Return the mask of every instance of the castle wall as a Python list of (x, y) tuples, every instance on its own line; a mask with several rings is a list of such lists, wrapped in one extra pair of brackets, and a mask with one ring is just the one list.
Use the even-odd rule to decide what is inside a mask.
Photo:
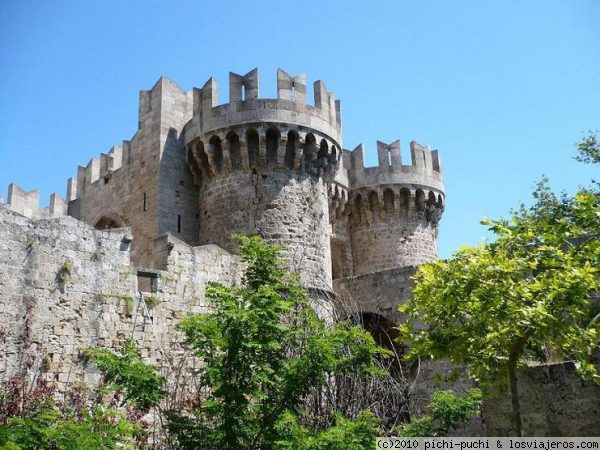
[(355, 204), (355, 208), (350, 220), (353, 255), (353, 266), (355, 275), (408, 266), (417, 265), (437, 259), (437, 228), (427, 221), (424, 211), (419, 211), (408, 205), (403, 206), (397, 201), (398, 209), (393, 204), (380, 206), (378, 201), (373, 205), (367, 205), (361, 200), (362, 206)]
[(348, 204), (349, 194), (347, 180), (347, 171), (341, 163), (333, 181), (328, 187), (329, 205), (329, 216), (331, 228), (331, 244), (332, 275), (333, 279), (345, 278), (353, 275), (354, 271), (350, 229), (350, 225), (346, 211)]
[[(8, 187), (8, 198), (5, 207), (13, 211), (31, 218), (42, 218), (59, 217), (67, 215), (67, 204), (64, 199), (55, 193), (51, 194), (48, 207), (40, 208), (39, 203), (39, 190), (26, 191), (12, 182)], [(0, 206), (4, 203), (0, 196)]]
[(306, 286), (329, 290), (331, 286), (331, 264), (329, 246), (327, 203), (327, 194), (322, 181), (307, 174), (295, 173), (287, 171), (274, 171), (266, 172), (238, 171), (225, 176), (216, 178), (201, 189), (200, 210), (200, 233), (201, 243), (214, 243), (231, 251), (236, 247), (231, 238), (233, 231), (245, 234), (257, 234), (287, 246), (282, 256), (289, 261), (291, 269), (297, 272)]
[(334, 178), (341, 156), (339, 103), (320, 81), (315, 83), (314, 107), (306, 104), (306, 84), (304, 76), (292, 77), (279, 69), (277, 76), (277, 99), (258, 99), (258, 73), (256, 69), (243, 76), (231, 73), (229, 81), (230, 103), (218, 105), (216, 80), (211, 78), (202, 89), (194, 89), (193, 119), (184, 126), (184, 136), (190, 168), (199, 187), (199, 238), (201, 243), (214, 243), (230, 250), (235, 248), (231, 233), (258, 234), (286, 247), (283, 255), (289, 262), (290, 268), (298, 273), (306, 287), (330, 291), (332, 277), (327, 183)]
[(352, 247), (353, 273), (357, 275), (406, 266), (417, 265), (437, 259), (437, 226), (444, 209), (444, 189), (439, 157), (436, 151), (411, 142), (411, 165), (402, 165), (399, 140), (389, 144), (377, 142), (378, 166), (365, 169), (362, 144), (352, 151), (344, 150), (344, 166), (348, 173), (350, 195), (347, 211), (349, 221)]
[[(334, 280), (334, 290), (340, 301), (346, 303), (350, 303), (350, 311), (366, 312), (380, 315), (395, 323), (401, 322), (402, 318), (398, 311), (398, 307), (406, 301), (411, 294), (413, 282), (411, 277), (415, 274), (417, 267), (413, 266), (408, 266)], [(342, 305), (342, 310), (348, 306)]]
[[(194, 114), (192, 120), (186, 126), (186, 145), (190, 143), (195, 137), (215, 130), (219, 130), (234, 125), (248, 125), (264, 123), (274, 123), (291, 124), (308, 129), (316, 130), (341, 144), (341, 108), (339, 100), (336, 100), (334, 94), (326, 89), (325, 84), (321, 81), (314, 82), (314, 106), (308, 105), (306, 95), (306, 81), (304, 76), (292, 77), (280, 68), (277, 73), (277, 99), (259, 99), (258, 69), (254, 69), (243, 77), (230, 72), (229, 83), (229, 103), (218, 105), (218, 83), (214, 78), (210, 78), (201, 89), (194, 88)], [(245, 96), (242, 95), (242, 87), (245, 91)]]
[[(193, 106), (193, 93), (184, 91), (170, 81), (163, 84), (161, 102), (161, 133), (160, 142), (161, 146), (159, 192), (158, 236), (169, 233), (191, 245), (198, 245), (198, 190), (194, 183), (194, 179), (186, 160), (186, 152), (181, 131), (186, 123), (191, 119)], [(155, 262), (154, 267), (158, 267)]]
[(85, 346), (118, 348), (126, 337), (133, 337), (147, 360), (165, 369), (185, 360), (180, 337), (174, 326), (186, 313), (204, 311), (204, 287), (209, 280), (230, 284), (240, 281), (239, 260), (216, 246), (192, 247), (170, 236), (163, 238), (165, 271), (156, 271), (155, 292), (143, 294), (149, 303), (136, 297), (136, 272), (130, 263), (129, 229), (97, 230), (70, 217), (33, 221), (0, 206), (0, 335), (3, 350), (0, 354), (0, 378), (7, 379), (25, 368), (42, 371), (45, 378), (56, 383), (59, 389), (65, 389), (69, 383), (77, 381), (95, 381), (98, 375), (92, 366), (84, 366), (79, 351)]
[[(524, 436), (597, 436), (600, 429), (600, 385), (582, 381), (575, 372), (574, 364), (570, 361), (521, 369), (518, 373), (518, 383)], [(511, 425), (512, 410), (509, 396), (500, 397), (484, 402), (483, 415), (487, 436), (509, 436), (515, 434)], [(600, 364), (596, 365), (600, 370)]]
[(192, 245), (197, 244), (197, 220), (196, 216), (197, 194), (191, 174), (185, 162), (185, 152), (179, 135), (180, 131), (191, 116), (192, 104), (192, 94), (183, 91), (168, 79), (162, 77), (150, 91), (142, 91), (140, 95), (139, 129), (130, 142), (125, 141), (122, 147), (115, 147), (99, 159), (92, 159), (86, 167), (79, 167), (75, 200), (69, 204), (69, 214), (93, 226), (105, 227), (128, 226), (132, 228), (135, 240), (132, 245), (132, 258), (136, 265), (146, 267), (156, 267), (154, 260), (154, 241), (164, 233), (171, 232)]

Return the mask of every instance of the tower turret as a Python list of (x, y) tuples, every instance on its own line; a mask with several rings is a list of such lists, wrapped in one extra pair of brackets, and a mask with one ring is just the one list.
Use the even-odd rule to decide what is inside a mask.
[(194, 89), (193, 118), (183, 129), (188, 162), (199, 188), (199, 244), (215, 243), (231, 251), (235, 245), (231, 238), (232, 233), (257, 234), (285, 245), (287, 249), (286, 257), (308, 287), (330, 290), (331, 286), (331, 272), (327, 186), (341, 158), (340, 105), (320, 80), (314, 83), (314, 107), (306, 104), (306, 82), (304, 76), (293, 77), (279, 69), (277, 75), (277, 99), (259, 99), (258, 71), (255, 69), (243, 76), (229, 73), (230, 102), (222, 105), (217, 102), (217, 82), (211, 77), (201, 89)]
[(437, 226), (444, 209), (445, 198), (443, 180), (438, 150), (431, 150), (413, 141), (410, 145), (412, 165), (403, 165), (401, 159), (400, 144), (398, 140), (390, 144), (377, 141), (378, 166), (365, 168), (362, 144), (352, 151), (344, 150), (345, 165), (348, 171), (350, 190), (348, 206), (354, 275), (425, 263), (437, 259)]

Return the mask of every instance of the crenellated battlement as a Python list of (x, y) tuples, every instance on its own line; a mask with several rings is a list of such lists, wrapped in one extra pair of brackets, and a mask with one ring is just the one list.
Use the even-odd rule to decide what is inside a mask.
[(378, 167), (364, 167), (364, 153), (363, 144), (358, 145), (353, 151), (344, 150), (344, 163), (349, 175), (350, 184), (352, 188), (388, 184), (416, 185), (434, 189), (443, 193), (444, 188), (440, 157), (438, 150), (432, 150), (413, 141), (410, 144), (411, 164), (402, 164), (400, 141), (397, 140), (389, 144), (377, 140)]
[(185, 128), (185, 143), (188, 144), (199, 136), (237, 125), (264, 123), (269, 124), (294, 124), (318, 131), (341, 146), (341, 122), (340, 101), (335, 99), (334, 94), (326, 89), (325, 85), (321, 80), (314, 82), (314, 106), (308, 105), (306, 95), (306, 75), (291, 76), (280, 68), (277, 72), (277, 99), (259, 99), (259, 87), (258, 72), (256, 68), (244, 75), (229, 73), (229, 103), (218, 105), (218, 83), (212, 76), (202, 88), (193, 88), (193, 119)]
[(67, 215), (67, 202), (56, 193), (52, 193), (50, 197), (49, 206), (41, 209), (39, 205), (40, 197), (39, 190), (35, 190), (27, 191), (12, 182), (8, 187), (8, 195), (7, 202), (4, 206), (13, 211), (32, 219), (39, 219), (59, 217)]
[(333, 279), (430, 261), (436, 258), (437, 225), (444, 210), (445, 198), (442, 170), (438, 151), (414, 142), (410, 142), (410, 161), (403, 161), (399, 140), (389, 143), (377, 141), (378, 166), (365, 168), (363, 144), (350, 151), (342, 148), (340, 103), (322, 81), (313, 82), (314, 98), (307, 99), (307, 80), (305, 75), (292, 75), (278, 68), (276, 79), (276, 98), (260, 98), (259, 70), (254, 69), (245, 74), (229, 73), (229, 100), (219, 105), (218, 82), (212, 77), (201, 87), (186, 91), (166, 77), (161, 77), (150, 89), (140, 91), (138, 129), (133, 137), (78, 166), (76, 177), (68, 179), (66, 201), (53, 193), (49, 208), (39, 208), (39, 191), (28, 192), (14, 185), (9, 188), (8, 208), (33, 218), (54, 217), (67, 214), (100, 229), (129, 226), (133, 235), (131, 257), (135, 264), (153, 268), (162, 257), (156, 243), (167, 232), (191, 245), (216, 244), (230, 251), (235, 248), (231, 232), (262, 235), (289, 248), (291, 262), (308, 286), (329, 290)]
[(45, 208), (39, 208), (39, 190), (26, 191), (12, 182), (8, 188), (8, 197), (6, 205), (9, 209), (31, 218), (39, 218), (58, 217), (67, 215), (68, 203), (78, 198), (78, 194), (85, 193), (88, 185), (92, 185), (100, 182), (105, 183), (112, 177), (114, 173), (121, 169), (126, 160), (129, 149), (129, 141), (123, 141), (123, 146), (113, 146), (110, 151), (101, 154), (99, 158), (92, 158), (86, 166), (78, 165), (77, 178), (68, 178), (66, 189), (66, 200), (56, 193), (51, 193), (49, 206)]
[(89, 186), (98, 183), (108, 183), (115, 173), (120, 170), (130, 162), (130, 141), (123, 141), (121, 146), (114, 145), (107, 153), (101, 153), (99, 158), (92, 158), (85, 166), (79, 165), (77, 169), (77, 179), (69, 178), (67, 182), (67, 201), (75, 200), (80, 195), (86, 192)]
[(410, 143), (411, 164), (402, 164), (400, 140), (391, 143), (377, 142), (378, 165), (374, 167), (364, 167), (364, 150), (362, 144), (351, 151), (344, 150), (344, 167), (348, 173), (350, 193), (344, 212), (349, 220), (353, 260), (352, 266), (355, 274), (362, 274), (411, 265), (416, 265), (437, 259), (436, 245), (437, 227), (445, 207), (444, 187), (439, 152), (414, 142)]

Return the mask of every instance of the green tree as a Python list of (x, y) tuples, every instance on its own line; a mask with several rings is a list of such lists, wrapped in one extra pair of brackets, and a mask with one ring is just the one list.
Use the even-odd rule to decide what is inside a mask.
[(597, 132), (589, 131), (588, 135), (577, 144), (577, 149), (578, 153), (575, 159), (581, 162), (586, 163), (600, 163), (600, 143), (597, 136)]
[(432, 399), (427, 408), (428, 413), (411, 421), (411, 422), (400, 427), (397, 434), (402, 437), (431, 437), (446, 436), (479, 412), (479, 408), (482, 401), (481, 391), (476, 388), (472, 388), (464, 393), (458, 394), (451, 390), (445, 391), (435, 391), (432, 395)]
[(115, 410), (98, 405), (78, 416), (67, 412), (59, 411), (56, 407), (48, 405), (42, 410), (28, 417), (14, 417), (9, 419), (7, 425), (0, 425), (0, 450), (28, 450), (49, 449), (72, 450), (103, 450), (132, 449), (136, 448), (136, 437), (141, 431), (139, 425), (128, 420), (124, 414)]
[(377, 358), (389, 356), (389, 352), (378, 346), (368, 332), (345, 321), (328, 324), (318, 317), (313, 303), (295, 275), (285, 270), (279, 256), (282, 247), (269, 244), (257, 237), (238, 237), (241, 257), (246, 267), (242, 286), (226, 286), (216, 283), (207, 284), (205, 297), (211, 312), (186, 317), (179, 325), (194, 355), (202, 361), (202, 367), (193, 384), (200, 386), (198, 398), (188, 398), (176, 408), (165, 410), (165, 406), (175, 404), (169, 400), (164, 378), (158, 375), (153, 367), (144, 362), (132, 341), (128, 340), (119, 354), (106, 350), (87, 350), (86, 354), (93, 359), (103, 373), (106, 383), (122, 396), (124, 402), (142, 412), (154, 406), (158, 414), (165, 416), (171, 442), (184, 449), (299, 449), (344, 448), (358, 450), (371, 448), (379, 431), (379, 420), (367, 410), (353, 419), (337, 414), (320, 421), (311, 420), (305, 407), (307, 396), (321, 388), (336, 375), (360, 374), (366, 376), (386, 375), (376, 363)]
[[(305, 399), (312, 389), (319, 389), (335, 374), (354, 372), (365, 374), (380, 374), (374, 359), (386, 352), (374, 343), (370, 334), (360, 327), (342, 321), (328, 327), (318, 316), (306, 290), (302, 288), (296, 276), (285, 270), (279, 256), (282, 247), (265, 243), (259, 237), (239, 237), (241, 258), (247, 266), (243, 285), (234, 287), (213, 283), (207, 286), (206, 299), (212, 310), (209, 314), (191, 315), (180, 323), (188, 344), (204, 364), (199, 383), (209, 392), (192, 414), (170, 413), (171, 429), (185, 448), (228, 449), (263, 449), (285, 448), (284, 441), (296, 449), (300, 443), (289, 441), (305, 434), (296, 426), (297, 433), (288, 433), (282, 423), (301, 419), (305, 410)], [(368, 446), (355, 446), (350, 448), (369, 448), (378, 432), (373, 420), (361, 416), (360, 432), (369, 434)], [(311, 430), (311, 433), (332, 433), (338, 437), (352, 429), (347, 420), (340, 418), (331, 430)]]
[(116, 354), (106, 349), (99, 349), (85, 348), (84, 355), (88, 358), (93, 359), (99, 370), (103, 373), (105, 382), (113, 389), (124, 394), (123, 402), (132, 405), (142, 412), (146, 412), (152, 407), (157, 406), (164, 393), (165, 378), (156, 373), (155, 368), (145, 362), (132, 339), (128, 337), (123, 344), (120, 354)]
[(578, 371), (585, 378), (600, 381), (591, 359), (591, 352), (599, 346), (600, 330), (591, 294), (599, 289), (600, 251), (600, 194), (597, 185), (579, 190), (573, 197), (553, 194), (544, 179), (533, 194), (537, 202), (530, 208), (521, 207), (510, 220), (484, 220), (496, 237), (494, 242), (460, 249), (451, 259), (421, 266), (415, 277), (416, 285), (411, 299), (400, 309), (415, 321), (402, 325), (402, 334), (409, 342), (412, 354), (467, 364), (471, 375), (487, 389), (509, 385), (516, 433), (523, 434), (518, 396), (517, 367), (531, 361), (546, 361), (549, 357), (574, 360)]

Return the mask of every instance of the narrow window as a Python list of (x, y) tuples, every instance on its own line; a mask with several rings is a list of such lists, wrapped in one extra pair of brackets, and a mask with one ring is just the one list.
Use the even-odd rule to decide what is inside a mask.
[(293, 80), (291, 88), (291, 98), (292, 102), (295, 102), (296, 100), (296, 90), (295, 83)]
[(158, 290), (158, 274), (153, 272), (137, 271), (137, 279), (138, 291), (146, 293), (156, 293)]
[(147, 197), (146, 193), (143, 193), (143, 211), (144, 211), (148, 210), (146, 209), (147, 203)]
[(246, 100), (246, 87), (243, 83), (242, 87), (241, 98), (242, 101)]
[(178, 215), (177, 218), (177, 232), (180, 233), (181, 233), (181, 215)]

